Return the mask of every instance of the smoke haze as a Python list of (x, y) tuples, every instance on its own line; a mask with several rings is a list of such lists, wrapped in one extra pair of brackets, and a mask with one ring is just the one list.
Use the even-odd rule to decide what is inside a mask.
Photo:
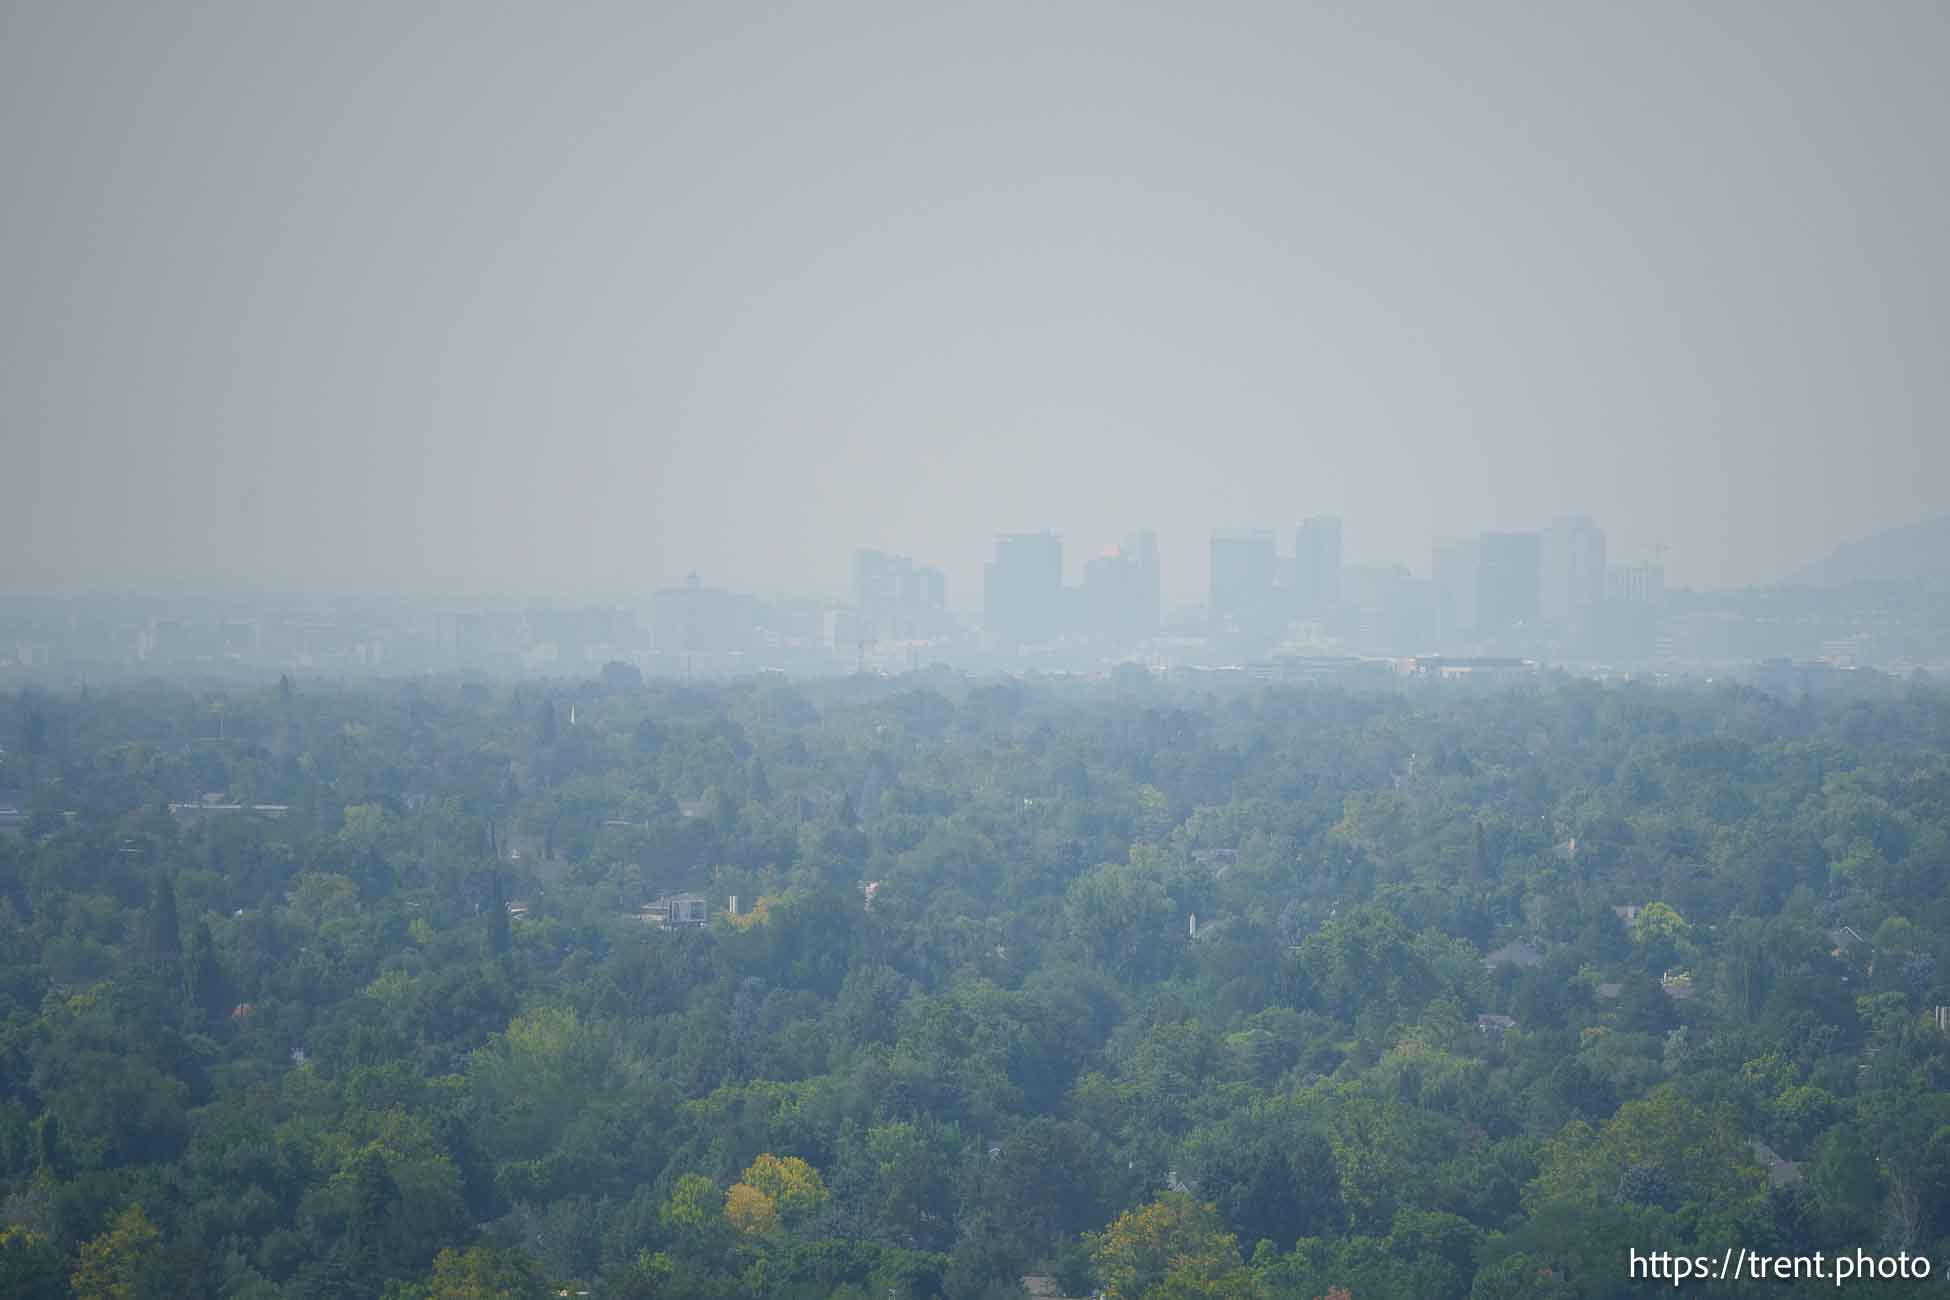
[(0, 9), (0, 284), (0, 550), (14, 591), (187, 586), (383, 591), (637, 593), (685, 576), (754, 592), (843, 589), (853, 547), (882, 545), (944, 567), (955, 607), (972, 607), (996, 531), (1047, 527), (1065, 534), (1070, 569), (1139, 526), (1158, 530), (1167, 600), (1202, 596), (1208, 529), (1343, 515), (1350, 560), (1427, 566), (1435, 539), (1591, 511), (1625, 559), (1665, 546), (1671, 582), (1707, 587), (1774, 581), (1850, 539), (1950, 507), (1945, 336), (1950, 10), (1938, 5), (919, 5), (17, 4)]

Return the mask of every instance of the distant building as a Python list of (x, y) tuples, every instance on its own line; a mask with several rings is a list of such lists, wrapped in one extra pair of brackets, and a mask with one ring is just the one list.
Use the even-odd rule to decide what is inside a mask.
[(1293, 589), (1290, 602), (1294, 613), (1304, 618), (1320, 618), (1337, 608), (1342, 600), (1342, 521), (1336, 516), (1308, 516), (1297, 531), (1293, 570)]
[(862, 641), (883, 642), (926, 640), (944, 635), (948, 626), (945, 573), (937, 568), (918, 566), (908, 557), (863, 548), (855, 552), (853, 571), (853, 600), (857, 621), (854, 631)]
[(1396, 670), (1392, 660), (1341, 655), (1322, 656), (1279, 655), (1266, 665), (1250, 665), (1247, 671), (1255, 677), (1292, 684), (1320, 685), (1354, 689), (1388, 686)]
[(1491, 952), (1484, 959), (1485, 967), (1492, 971), (1505, 966), (1511, 966), (1521, 969), (1530, 969), (1541, 965), (1544, 959), (1543, 953), (1533, 944), (1526, 940), (1518, 939)]
[(1869, 942), (1853, 926), (1844, 925), (1826, 931), (1826, 938), (1831, 946), (1831, 955), (1840, 958), (1848, 958), (1859, 950), (1866, 950)]
[(1404, 661), (1404, 670), (1409, 676), (1426, 679), (1484, 681), (1508, 681), (1525, 680), (1535, 676), (1538, 667), (1534, 661), (1518, 658), (1492, 657), (1417, 656)]
[(1079, 605), (1078, 631), (1123, 643), (1149, 638), (1157, 633), (1161, 610), (1160, 568), (1155, 534), (1146, 529), (1128, 537), (1120, 547), (1086, 561)]
[(1444, 644), (1452, 644), (1457, 638), (1474, 634), (1477, 628), (1478, 591), (1481, 563), (1481, 546), (1477, 539), (1464, 539), (1437, 544), (1432, 556), (1432, 580), (1436, 596), (1436, 634)]
[(1218, 629), (1241, 631), (1269, 631), (1277, 625), (1276, 586), (1278, 563), (1276, 536), (1271, 529), (1233, 529), (1212, 531), (1209, 552), (1209, 604), (1212, 623)]
[(1760, 1139), (1754, 1138), (1749, 1141), (1756, 1160), (1767, 1173), (1770, 1188), (1777, 1189), (1798, 1186), (1805, 1181), (1800, 1165), (1781, 1156)]
[(663, 895), (642, 908), (638, 918), (647, 924), (659, 928), (693, 928), (705, 926), (707, 920), (707, 900), (693, 894)]
[(1491, 1014), (1480, 1014), (1477, 1018), (1477, 1030), (1490, 1038), (1501, 1038), (1518, 1027), (1518, 1022), (1513, 1018), (1505, 1015)]
[(984, 618), (986, 634), (1004, 646), (1047, 642), (1060, 636), (1063, 594), (1063, 546), (1061, 537), (1046, 531), (1037, 533), (1007, 534), (997, 537), (994, 558), (985, 568)]
[(1561, 624), (1583, 624), (1587, 630), (1592, 613), (1605, 598), (1607, 581), (1606, 534), (1585, 514), (1556, 519), (1543, 537), (1540, 613), (1546, 620)]
[(1559, 621), (1571, 618), (1577, 611), (1590, 609), (1605, 598), (1607, 578), (1606, 535), (1586, 514), (1557, 518), (1543, 535), (1540, 612), (1544, 618)]
[(1482, 634), (1504, 633), (1538, 617), (1542, 587), (1542, 537), (1536, 532), (1494, 532), (1481, 536), (1477, 580), (1476, 628)]
[(1365, 648), (1398, 654), (1425, 652), (1438, 645), (1439, 625), (1438, 590), (1432, 581), (1414, 578), (1404, 565), (1386, 566), (1345, 566), (1342, 570), (1339, 618), (1327, 620), (1327, 629), (1344, 631)]
[(1141, 529), (1127, 537), (1120, 548), (1120, 554), (1125, 558), (1130, 582), (1130, 609), (1139, 633), (1144, 636), (1155, 635), (1162, 623), (1161, 568), (1157, 536), (1151, 529)]
[(288, 813), (289, 805), (273, 804), (245, 804), (206, 800), (194, 803), (171, 803), (168, 810), (179, 826), (190, 828), (219, 817), (248, 814), (273, 820), (280, 819)]
[(1665, 592), (1665, 581), (1663, 565), (1655, 563), (1639, 564), (1607, 567), (1605, 581), (1605, 595), (1608, 600), (1634, 604), (1657, 605), (1663, 603)]
[(658, 652), (666, 654), (718, 654), (747, 652), (754, 647), (758, 622), (758, 602), (752, 597), (701, 585), (694, 573), (683, 587), (662, 589), (650, 598), (651, 643)]

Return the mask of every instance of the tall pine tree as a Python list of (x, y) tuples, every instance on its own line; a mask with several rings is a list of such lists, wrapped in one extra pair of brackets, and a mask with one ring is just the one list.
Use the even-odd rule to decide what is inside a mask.
[(230, 1008), (227, 985), (217, 957), (211, 932), (206, 921), (200, 920), (191, 935), (185, 972), (187, 997), (191, 1005), (212, 1021), (221, 1019)]
[(499, 869), (490, 869), (490, 893), (488, 927), (488, 944), (489, 956), (497, 958), (504, 956), (509, 952), (511, 945), (510, 921)]
[(172, 882), (167, 874), (159, 872), (152, 881), (145, 937), (146, 955), (152, 960), (170, 962), (178, 961), (182, 955), (182, 940), (176, 898)]

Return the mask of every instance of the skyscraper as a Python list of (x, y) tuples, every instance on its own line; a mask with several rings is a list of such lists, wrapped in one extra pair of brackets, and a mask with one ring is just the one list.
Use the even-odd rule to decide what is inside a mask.
[(1606, 535), (1588, 516), (1580, 514), (1556, 519), (1544, 536), (1540, 612), (1544, 618), (1556, 624), (1587, 618), (1591, 610), (1606, 597)]
[(1161, 569), (1156, 533), (1149, 529), (1141, 529), (1126, 539), (1121, 551), (1130, 565), (1134, 587), (1132, 608), (1137, 632), (1147, 637), (1157, 632), (1162, 620)]
[(1503, 633), (1538, 616), (1542, 582), (1542, 536), (1535, 532), (1494, 532), (1481, 535), (1477, 581), (1477, 631), (1487, 634)]
[(1471, 538), (1438, 543), (1432, 556), (1432, 574), (1436, 595), (1438, 637), (1447, 649), (1453, 649), (1456, 638), (1473, 634), (1476, 629), (1481, 547), (1479, 539)]
[(860, 640), (875, 642), (918, 640), (942, 635), (948, 628), (945, 595), (945, 576), (940, 569), (917, 566), (910, 558), (864, 548), (854, 552), (853, 601), (857, 614), (856, 633)]
[(1328, 614), (1341, 603), (1343, 562), (1342, 551), (1342, 523), (1339, 517), (1323, 515), (1306, 517), (1296, 534), (1293, 601), (1294, 612), (1302, 617), (1317, 618)]
[(1063, 560), (1061, 537), (1046, 531), (1034, 533), (1006, 534), (997, 537), (994, 560), (986, 566), (984, 598), (985, 626), (988, 635), (1001, 644), (1014, 645), (1052, 640), (1061, 632)]
[(1081, 595), (1082, 629), (1094, 635), (1122, 641), (1139, 640), (1156, 633), (1160, 617), (1160, 569), (1155, 534), (1146, 529), (1127, 537), (1122, 546), (1086, 561)]
[(1213, 530), (1210, 542), (1209, 598), (1212, 623), (1215, 629), (1264, 631), (1276, 620), (1275, 593), (1278, 565), (1276, 536), (1271, 529)]

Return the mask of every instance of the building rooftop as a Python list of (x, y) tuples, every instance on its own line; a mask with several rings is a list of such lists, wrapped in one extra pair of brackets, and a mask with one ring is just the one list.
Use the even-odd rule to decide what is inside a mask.
[(1544, 957), (1540, 949), (1528, 940), (1519, 938), (1489, 953), (1484, 959), (1485, 966), (1492, 970), (1509, 965), (1524, 969), (1534, 968), (1542, 964)]

